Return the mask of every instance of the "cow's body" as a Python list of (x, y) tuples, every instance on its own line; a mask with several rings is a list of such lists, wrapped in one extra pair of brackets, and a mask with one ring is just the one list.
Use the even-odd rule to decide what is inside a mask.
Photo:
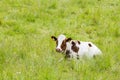
[(71, 40), (72, 41), (68, 42), (67, 43), (66, 51), (64, 52), (69, 51), (69, 53), (70, 57), (77, 58), (85, 56), (89, 57), (93, 57), (97, 55), (100, 55), (102, 53), (100, 49), (91, 42), (84, 42), (80, 41), (79, 43), (79, 41), (75, 41)]
[(96, 55), (100, 55), (102, 53), (100, 49), (91, 42), (84, 42), (75, 40), (71, 40), (71, 38), (67, 38), (63, 35), (59, 35), (58, 38), (57, 38), (53, 36), (51, 38), (55, 40), (56, 42), (57, 48), (56, 46), (56, 51), (59, 52), (64, 53), (66, 58), (79, 58), (85, 56), (90, 57), (94, 57)]

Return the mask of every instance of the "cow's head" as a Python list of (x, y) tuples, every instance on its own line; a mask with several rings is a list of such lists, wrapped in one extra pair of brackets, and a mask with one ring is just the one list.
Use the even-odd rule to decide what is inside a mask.
[(66, 43), (72, 40), (70, 39), (72, 38), (66, 38), (64, 34), (63, 36), (62, 34), (57, 37), (59, 38), (54, 37), (56, 36), (51, 36), (51, 37), (55, 42), (56, 40), (56, 51), (59, 52), (64, 52), (66, 49)]

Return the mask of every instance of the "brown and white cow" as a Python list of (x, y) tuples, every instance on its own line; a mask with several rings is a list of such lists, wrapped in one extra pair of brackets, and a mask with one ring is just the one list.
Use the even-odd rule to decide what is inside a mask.
[(56, 51), (58, 52), (65, 53), (65, 57), (68, 58), (77, 58), (85, 56), (90, 57), (94, 57), (94, 56), (102, 54), (101, 50), (91, 42), (86, 42), (75, 40), (70, 39), (72, 38), (66, 38), (66, 36), (62, 34), (57, 37), (59, 38), (54, 37), (56, 36), (51, 36), (51, 37), (55, 42), (56, 40)]

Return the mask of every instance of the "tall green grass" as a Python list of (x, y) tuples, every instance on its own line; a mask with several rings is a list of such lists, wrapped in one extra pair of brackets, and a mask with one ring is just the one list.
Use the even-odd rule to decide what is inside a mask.
[[(119, 80), (120, 78), (120, 9), (120, 0), (1, 0), (0, 3), (0, 80)], [(102, 51), (103, 55), (94, 59), (72, 60), (65, 60), (65, 58), (61, 61), (59, 60), (65, 56), (55, 51), (55, 42), (50, 39), (52, 35), (58, 36), (60, 34), (64, 34), (68, 37), (82, 41), (91, 41), (97, 45)]]

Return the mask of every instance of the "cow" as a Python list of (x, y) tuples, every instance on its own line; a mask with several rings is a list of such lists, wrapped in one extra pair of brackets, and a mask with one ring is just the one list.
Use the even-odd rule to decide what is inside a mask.
[(65, 58), (77, 58), (78, 59), (84, 56), (91, 57), (91, 58), (97, 56), (95, 55), (99, 55), (102, 54), (101, 50), (94, 44), (91, 42), (87, 42), (75, 40), (72, 40), (72, 38), (66, 38), (66, 36), (62, 34), (60, 35), (56, 38), (55, 36), (51, 36), (51, 37), (55, 42), (56, 40), (56, 51), (62, 53), (66, 54), (65, 55)]

